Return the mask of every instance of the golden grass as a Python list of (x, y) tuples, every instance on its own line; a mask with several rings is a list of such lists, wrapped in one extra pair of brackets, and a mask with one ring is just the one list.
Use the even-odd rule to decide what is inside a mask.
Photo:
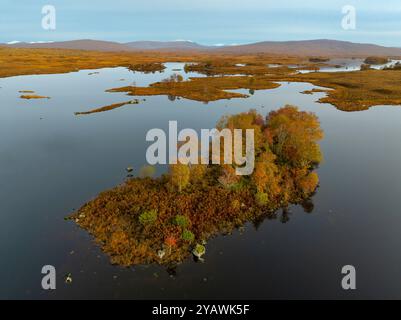
[(65, 73), (86, 69), (94, 69), (119, 66), (136, 69), (145, 67), (140, 65), (148, 65), (145, 69), (158, 70), (163, 67), (157, 64), (168, 62), (198, 62), (213, 61), (218, 64), (229, 63), (233, 65), (240, 63), (249, 64), (270, 64), (277, 63), (294, 64), (301, 63), (305, 60), (298, 57), (274, 56), (261, 54), (253, 55), (235, 55), (212, 53), (214, 54), (194, 52), (157, 52), (153, 51), (149, 52), (108, 52), (77, 50), (53, 49), (33, 49), (0, 47), (0, 77), (5, 77), (23, 75)]
[(317, 86), (326, 87), (334, 90), (327, 90), (327, 96), (319, 100), (319, 102), (332, 104), (339, 109), (345, 111), (356, 111), (365, 110), (377, 105), (400, 105), (401, 103), (401, 72), (394, 70), (376, 70), (375, 69), (362, 71), (326, 73), (312, 73), (293, 76), (285, 79), (289, 81), (309, 82)]
[(318, 101), (331, 104), (343, 111), (356, 111), (365, 110), (376, 105), (401, 105), (401, 99), (401, 72), (397, 70), (369, 70), (349, 72), (334, 72), (330, 73), (318, 72), (303, 74), (291, 74), (285, 69), (281, 69), (280, 73), (250, 76), (232, 76), (195, 78), (182, 82), (159, 82), (152, 84), (148, 87), (126, 87), (111, 89), (107, 92), (126, 92), (130, 95), (135, 96), (164, 95), (177, 96), (193, 100), (208, 102), (222, 99), (245, 98), (249, 95), (228, 92), (224, 90), (245, 89), (251, 89), (256, 90), (277, 88), (281, 85), (276, 82), (288, 81), (293, 82), (307, 82), (317, 86), (328, 88), (332, 90), (316, 89), (302, 93), (309, 94), (316, 92), (326, 92), (327, 96)]
[(263, 89), (272, 89), (281, 86), (264, 77), (259, 77), (237, 76), (233, 77), (227, 76), (222, 77), (191, 78), (189, 81), (177, 82), (168, 81), (164, 82), (159, 82), (152, 84), (148, 87), (135, 87), (131, 86), (111, 89), (107, 92), (126, 92), (128, 95), (137, 96), (165, 95), (185, 98), (187, 99), (205, 102), (214, 101), (222, 99), (241, 98), (246, 98), (248, 95), (232, 92), (225, 91), (225, 90), (246, 89), (252, 89), (256, 90)]
[[(0, 51), (0, 77), (20, 75), (61, 73), (89, 69), (123, 66), (128, 68), (156, 70), (162, 67), (161, 63), (168, 62), (188, 62), (196, 64), (186, 66), (186, 71), (195, 71), (209, 75), (220, 75), (219, 77), (193, 78), (188, 81), (178, 82), (174, 81), (153, 83), (150, 87), (127, 87), (111, 89), (110, 92), (125, 92), (134, 96), (163, 95), (176, 96), (199, 101), (214, 101), (219, 99), (244, 98), (248, 95), (225, 91), (244, 88), (255, 90), (277, 88), (280, 81), (307, 82), (332, 89), (327, 91), (328, 96), (319, 100), (320, 102), (329, 103), (344, 111), (353, 111), (364, 110), (376, 105), (401, 105), (401, 89), (399, 85), (401, 78), (401, 73), (398, 69), (388, 70), (369, 70), (350, 72), (294, 74), (296, 70), (284, 66), (292, 64), (300, 65), (299, 69), (315, 69), (322, 65), (322, 59), (317, 60), (313, 59), (287, 56), (283, 57), (261, 54), (231, 54), (182, 52), (178, 53), (166, 52), (104, 52), (52, 49), (19, 49), (2, 47)], [(267, 64), (279, 64), (283, 66), (276, 68), (269, 68)], [(35, 95), (24, 95), (23, 98), (35, 98)], [(229, 77), (233, 74), (241, 74), (242, 76)], [(100, 109), (114, 109), (107, 106)]]
[[(264, 60), (258, 61), (255, 57), (255, 61), (247, 63), (236, 63), (230, 60), (219, 59), (212, 61), (201, 62), (194, 64), (187, 64), (185, 67), (185, 71), (190, 72), (196, 72), (210, 76), (217, 75), (255, 75), (278, 74), (284, 74), (291, 73), (295, 70), (288, 67), (282, 63), (291, 64), (284, 60), (280, 62), (278, 67), (268, 67), (268, 63)], [(315, 64), (304, 63), (300, 68), (312, 69), (317, 68)]]

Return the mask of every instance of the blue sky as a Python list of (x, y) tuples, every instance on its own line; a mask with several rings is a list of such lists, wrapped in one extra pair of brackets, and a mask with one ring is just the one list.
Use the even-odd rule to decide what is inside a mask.
[[(376, 0), (306, 0), (302, 1), (296, 0), (196, 0), (84, 0), (1, 0), (0, 21), (0, 42), (21, 41), (57, 41), (88, 38), (124, 42), (139, 40), (190, 40), (209, 45), (243, 43), (271, 40), (334, 39), (358, 42), (366, 42), (401, 47), (401, 1), (397, 0), (380, 1)], [(46, 31), (41, 28), (41, 7), (48, 4), (54, 5), (57, 11), (57, 27), (55, 31)], [(357, 30), (344, 30), (340, 27), (343, 16), (341, 10), (344, 5), (354, 5), (357, 11)]]

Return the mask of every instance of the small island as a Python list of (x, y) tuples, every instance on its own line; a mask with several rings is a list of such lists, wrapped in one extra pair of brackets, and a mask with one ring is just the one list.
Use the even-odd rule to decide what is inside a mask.
[(29, 94), (31, 95), (21, 95), (20, 98), (23, 99), (29, 100), (32, 99), (49, 99), (51, 98), (47, 96), (43, 96), (34, 94)]
[(217, 128), (240, 129), (254, 129), (255, 145), (255, 168), (251, 176), (239, 176), (235, 174), (235, 165), (225, 165), (180, 164), (170, 165), (169, 172), (157, 178), (147, 176), (128, 179), (124, 184), (100, 194), (93, 200), (87, 203), (69, 217), (92, 235), (111, 258), (112, 263), (125, 266), (155, 263), (168, 266), (174, 266), (192, 255), (197, 259), (202, 259), (206, 252), (205, 244), (213, 236), (228, 233), (250, 221), (257, 221), (273, 215), (279, 208), (285, 208), (290, 204), (301, 203), (310, 198), (318, 187), (319, 180), (315, 169), (322, 160), (322, 156), (318, 142), (324, 137), (318, 118), (312, 113), (299, 111), (295, 106), (286, 106), (276, 111), (272, 111), (265, 117), (252, 110), (240, 114), (223, 117), (218, 123)]
[(386, 57), (370, 56), (372, 57), (367, 57), (364, 61), (365, 64), (370, 65), (380, 65), (385, 64), (391, 61)]
[(20, 90), (19, 93), (23, 94), (19, 97), (22, 99), (30, 100), (33, 99), (50, 99), (50, 97), (48, 96), (37, 95), (34, 90)]
[(149, 73), (161, 72), (166, 68), (163, 63), (155, 62), (153, 63), (147, 63), (130, 65), (128, 68), (132, 71), (142, 72), (146, 74)]

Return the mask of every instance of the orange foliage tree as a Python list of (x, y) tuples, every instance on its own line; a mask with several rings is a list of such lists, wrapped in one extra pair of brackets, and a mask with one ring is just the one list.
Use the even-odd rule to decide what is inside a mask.
[(320, 126), (319, 120), (315, 114), (301, 111), (296, 107), (288, 105), (278, 110), (270, 112), (266, 119), (267, 123), (267, 127), (265, 131), (266, 136), (273, 151), (278, 157), (281, 162), (289, 164), (293, 166), (302, 167), (318, 164), (322, 160), (322, 156), (319, 145), (315, 143), (323, 138), (323, 132)]

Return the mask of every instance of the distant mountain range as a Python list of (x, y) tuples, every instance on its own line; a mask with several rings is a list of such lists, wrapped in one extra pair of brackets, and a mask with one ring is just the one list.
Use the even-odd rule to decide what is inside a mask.
[(194, 42), (188, 41), (171, 41), (167, 42), (155, 41), (135, 41), (133, 42), (125, 43), (124, 45), (132, 49), (143, 50), (199, 50), (212, 49), (213, 47), (208, 46), (204, 46)]
[(354, 56), (356, 57), (374, 55), (385, 56), (401, 56), (401, 48), (387, 47), (371, 44), (365, 44), (323, 39), (323, 40), (290, 41), (278, 42), (268, 41), (242, 45), (220, 46), (206, 46), (189, 41), (169, 41), (165, 42), (157, 41), (137, 41), (125, 43), (121, 43), (108, 41), (90, 40), (78, 40), (59, 42), (44, 42), (34, 43), (16, 42), (0, 45), (16, 48), (52, 48), (105, 51), (147, 51), (151, 50), (164, 51), (203, 51), (229, 53), (266, 53), (282, 55), (315, 56), (340, 56), (347, 57)]
[(128, 51), (131, 49), (127, 46), (116, 42), (93, 40), (88, 40), (78, 40), (59, 42), (35, 43), (18, 42), (10, 44), (5, 44), (6, 46), (16, 48), (53, 48), (68, 49), (87, 50), (110, 51)]
[(190, 41), (172, 41), (168, 42), (154, 41), (139, 41), (124, 43), (122, 43), (107, 41), (85, 39), (83, 40), (76, 40), (60, 42), (46, 42), (38, 43), (14, 42), (7, 44), (3, 44), (3, 45), (16, 48), (54, 48), (67, 49), (88, 50), (111, 51), (136, 51), (159, 50), (177, 51), (186, 50), (205, 50), (213, 48), (213, 47), (204, 46)]

